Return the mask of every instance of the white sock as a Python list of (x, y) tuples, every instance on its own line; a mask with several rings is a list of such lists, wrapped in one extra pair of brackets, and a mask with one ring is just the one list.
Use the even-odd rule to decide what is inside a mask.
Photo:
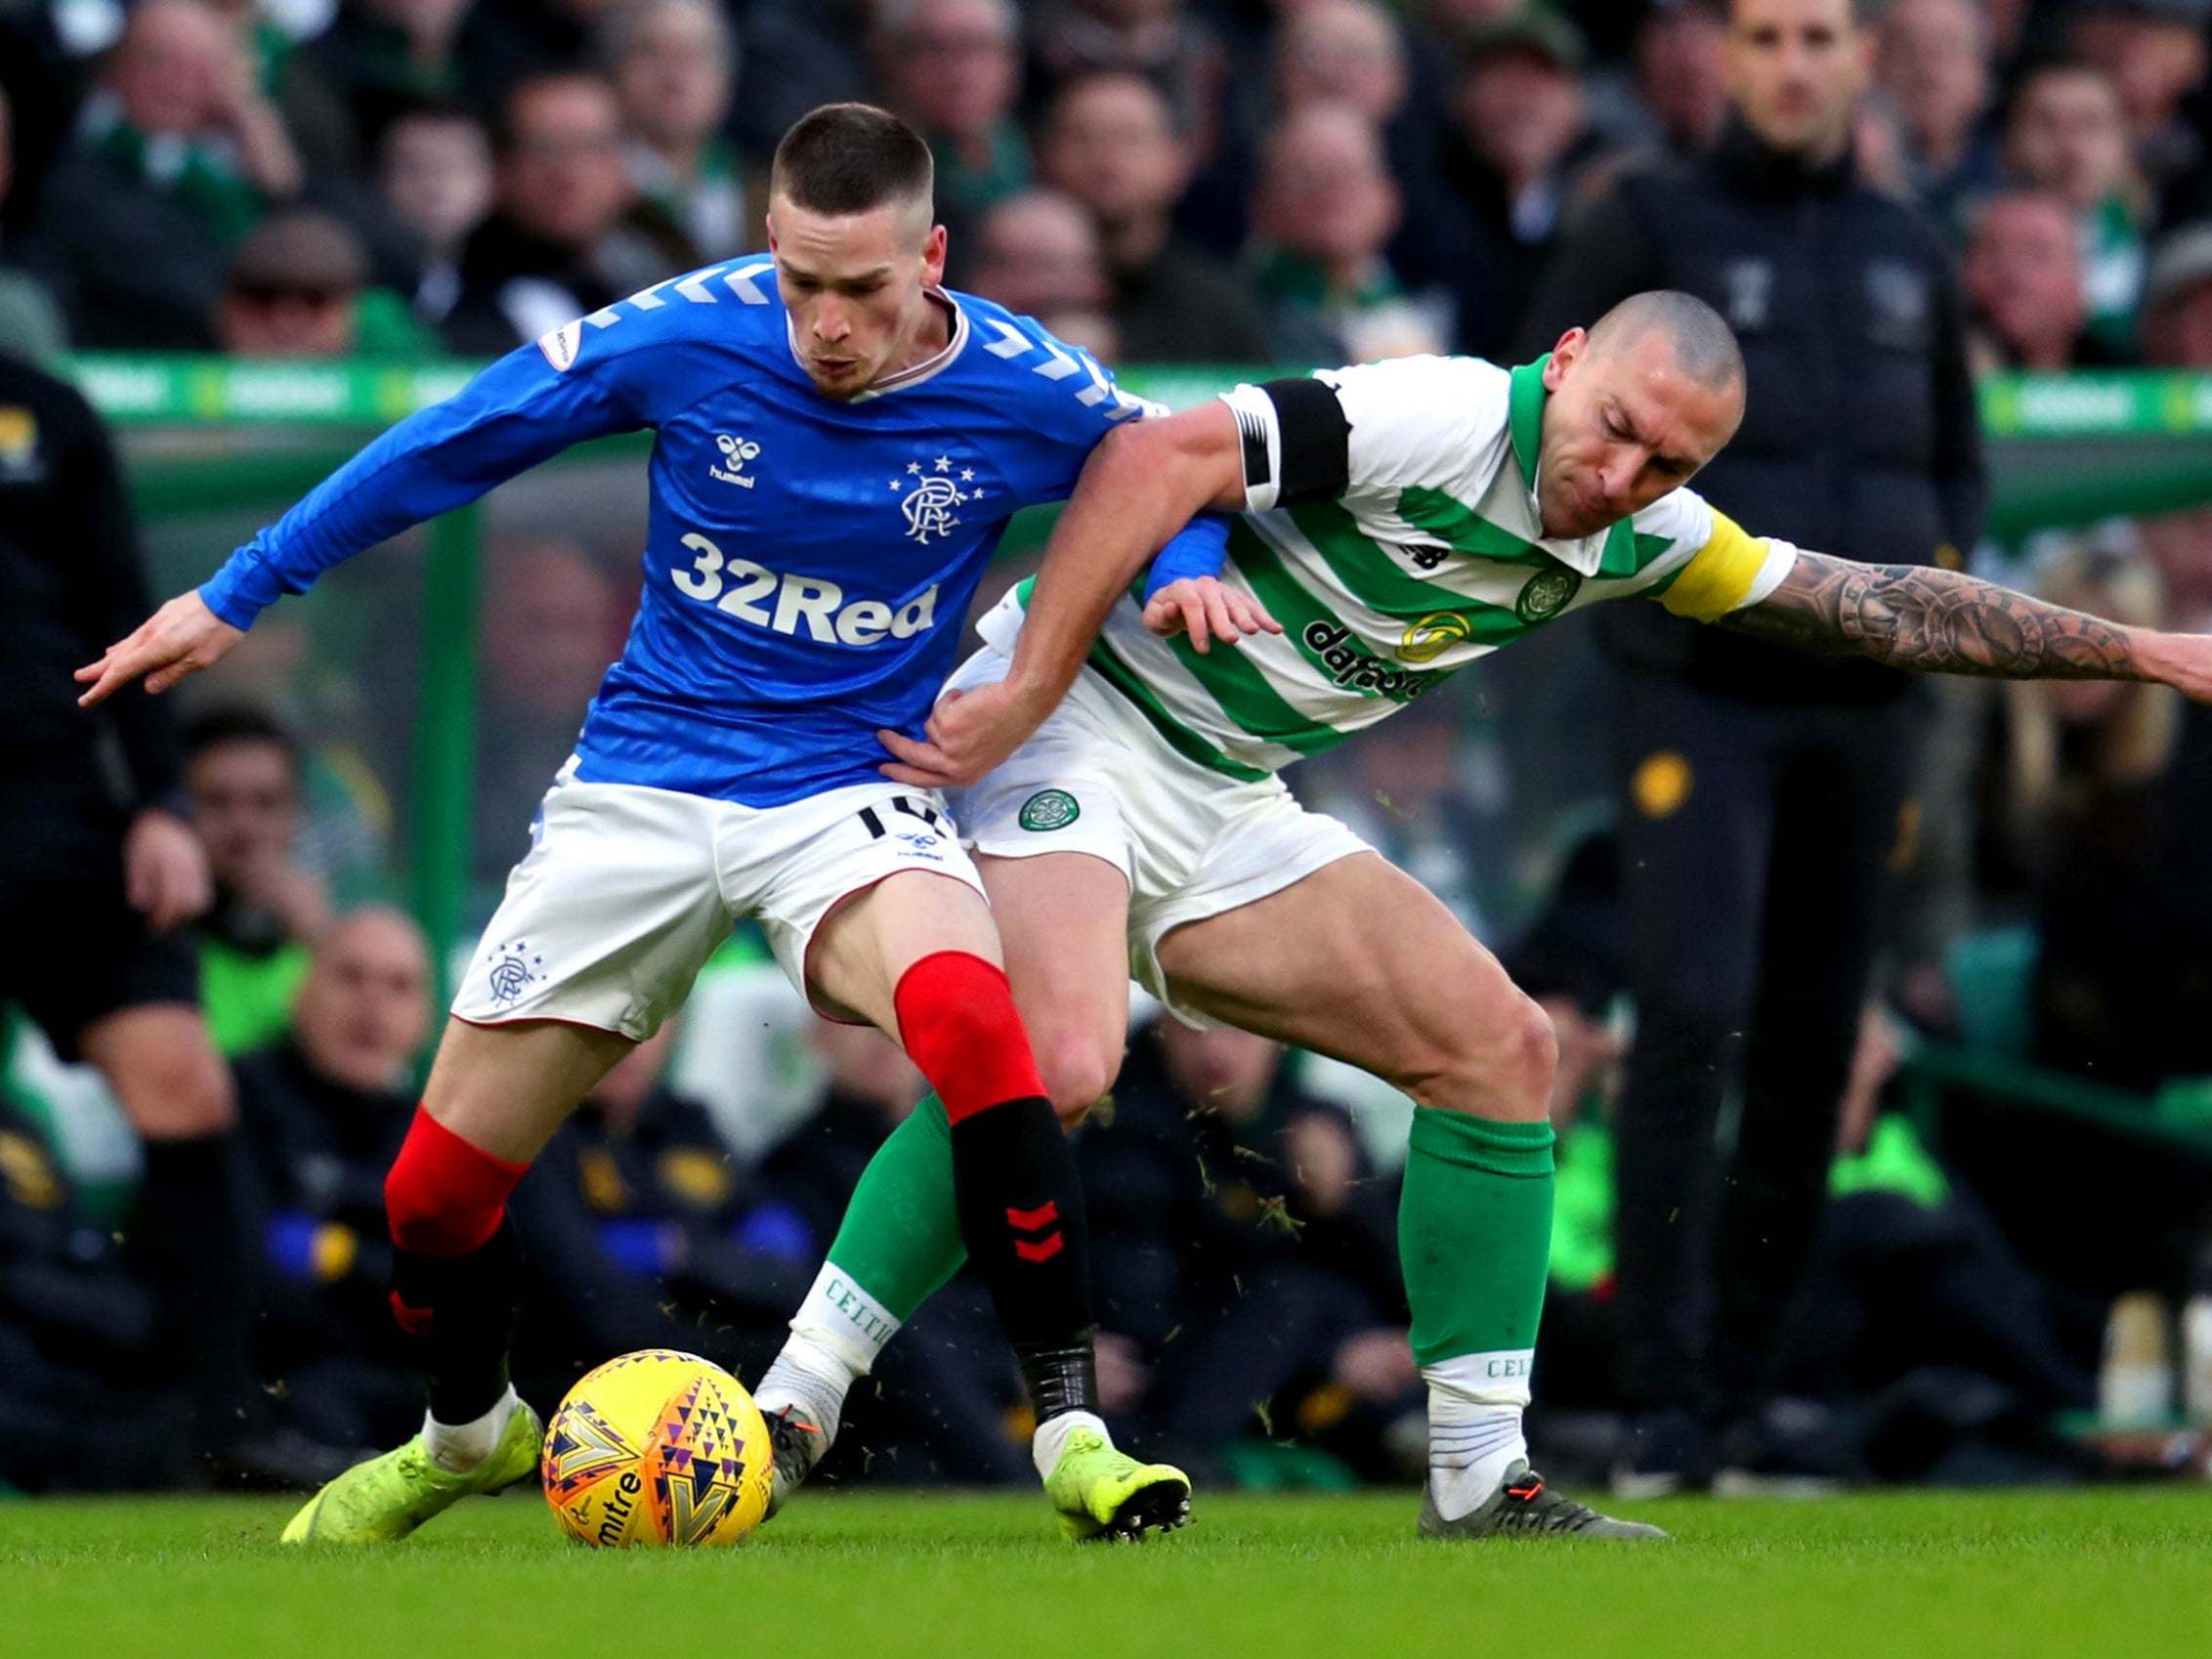
[(1531, 1350), (1462, 1355), (1421, 1368), (1428, 1385), (1429, 1479), (1437, 1509), (1445, 1519), (1455, 1519), (1475, 1510), (1497, 1490), (1511, 1464), (1527, 1458), (1521, 1416), (1529, 1398)]
[(765, 1417), (789, 1408), (801, 1422), (821, 1430), (827, 1444), (834, 1438), (840, 1421), (843, 1400), (858, 1376), (846, 1368), (838, 1356), (801, 1333), (793, 1333), (753, 1390), (754, 1400)]
[(826, 1261), (790, 1322), (791, 1335), (752, 1393), (764, 1415), (790, 1407), (830, 1438), (834, 1438), (846, 1395), (853, 1384), (872, 1370), (873, 1362), (900, 1326), (900, 1321), (833, 1264)]
[(521, 1402), (511, 1382), (493, 1406), (481, 1417), (461, 1425), (443, 1425), (426, 1414), (423, 1434), (426, 1450), (434, 1465), (449, 1473), (465, 1473), (477, 1468), (495, 1451), (510, 1418)]
[(1062, 1454), (1071, 1433), (1078, 1428), (1088, 1429), (1111, 1443), (1111, 1438), (1102, 1420), (1094, 1414), (1081, 1410), (1060, 1414), (1038, 1425), (1033, 1439), (1033, 1459), (1041, 1479), (1048, 1476)]

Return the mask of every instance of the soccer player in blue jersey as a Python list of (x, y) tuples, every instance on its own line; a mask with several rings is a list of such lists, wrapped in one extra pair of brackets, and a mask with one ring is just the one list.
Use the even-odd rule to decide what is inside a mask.
[[(1101, 436), (1143, 412), (1090, 359), (998, 306), (941, 288), (946, 233), (932, 223), (930, 152), (912, 130), (878, 109), (846, 104), (814, 110), (786, 135), (773, 165), (769, 252), (672, 278), (557, 329), (490, 365), (457, 396), (387, 431), (223, 566), (80, 672), (90, 704), (140, 675), (154, 693), (222, 658), (265, 607), (342, 560), (595, 435), (653, 428), (643, 595), (624, 652), (607, 675), (458, 993), (420, 1108), (385, 1187), (397, 1260), (392, 1306), (429, 1382), (423, 1433), (324, 1487), (285, 1529), (285, 1541), (400, 1538), (463, 1496), (518, 1480), (536, 1467), (540, 1426), (506, 1376), (518, 1257), (503, 1205), (532, 1159), (600, 1075), (667, 1017), (737, 915), (757, 917), (787, 973), (826, 1015), (872, 1023), (903, 1042), (949, 1111), (962, 1236), (1018, 1356), (1038, 1418), (1036, 1463), (1070, 1536), (1138, 1535), (1187, 1514), (1188, 1479), (1115, 1451), (1096, 1413), (1084, 1212), (1077, 1177), (1012, 1000), (982, 887), (938, 796), (881, 779), (879, 732), (921, 734), (981, 572), (1014, 510), (1066, 496)], [(786, 1409), (776, 1438), (808, 1462), (828, 1437)]]

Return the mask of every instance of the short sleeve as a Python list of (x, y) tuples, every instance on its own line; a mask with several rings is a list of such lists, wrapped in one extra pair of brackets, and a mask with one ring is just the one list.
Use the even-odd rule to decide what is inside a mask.
[(1032, 318), (1007, 314), (995, 307), (964, 300), (984, 337), (980, 350), (1011, 365), (1003, 375), (991, 381), (990, 420), (1017, 439), (1018, 447), (1000, 459), (1014, 485), (1014, 506), (1062, 500), (1071, 492), (1092, 448), (1117, 425), (1169, 413), (1163, 405), (1128, 392), (1089, 352), (1054, 337)]
[(1429, 356), (1399, 359), (1238, 387), (1223, 396), (1238, 425), (1247, 510), (1255, 511), (1367, 490), (1441, 485), (1465, 470), (1471, 448), (1503, 429), (1507, 375), (1479, 360)]

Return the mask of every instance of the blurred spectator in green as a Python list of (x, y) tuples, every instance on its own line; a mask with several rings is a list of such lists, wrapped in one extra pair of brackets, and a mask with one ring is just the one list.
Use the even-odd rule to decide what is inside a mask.
[[(12, 264), (0, 249), (0, 351), (41, 362), (59, 356), (66, 347), (66, 329), (60, 311), (46, 285), (36, 276)], [(15, 181), (12, 110), (4, 90), (0, 90), (0, 205), (5, 205)]]
[(416, 315), (433, 327), (443, 321), (459, 298), (461, 283), (458, 261), (467, 239), (490, 210), (493, 193), (493, 171), (489, 138), (481, 122), (459, 107), (428, 106), (397, 116), (386, 128), (376, 149), (375, 186), (384, 203), (418, 242), (421, 273), (411, 299)]
[(1042, 179), (1088, 209), (1098, 226), (1115, 290), (1110, 312), (1127, 358), (1141, 362), (1258, 363), (1267, 362), (1270, 344), (1257, 300), (1232, 272), (1179, 240), (1171, 215), (1191, 177), (1192, 147), (1173, 125), (1170, 104), (1154, 86), (1136, 74), (1099, 73), (1066, 86), (1053, 101), (1039, 142), (1038, 158)]
[(1565, 214), (1604, 148), (1589, 124), (1582, 73), (1587, 60), (1586, 42), (1572, 23), (1541, 4), (1533, 6), (1465, 36), (1451, 107), (1455, 130), (1445, 168), (1448, 181), (1500, 256), (1488, 315), (1474, 316), (1464, 296), (1460, 304), (1464, 347), (1487, 357), (1508, 352)]
[(2070, 49), (2108, 77), (2116, 92), (2134, 156), (2155, 193), (2183, 185), (2195, 212), (2212, 205), (2204, 198), (2205, 137), (2185, 106), (2205, 89), (2208, 65), (2208, 31), (2212, 31), (2212, 0), (2079, 0), (2067, 21)]
[(240, 243), (230, 264), (215, 314), (217, 344), (224, 353), (238, 357), (418, 359), (437, 355), (438, 341), (395, 292), (368, 284), (368, 258), (359, 238), (341, 220), (317, 208), (297, 206), (266, 219)]
[(2144, 342), (2147, 361), (2167, 368), (2212, 369), (2212, 224), (2202, 224), (2176, 230), (2157, 245), (2148, 269), (2144, 305)]
[(1977, 0), (1893, 0), (1879, 22), (1876, 81), (1898, 114), (1904, 139), (1908, 186), (1920, 204), (1941, 220), (1949, 217), (1964, 194), (1990, 185), (1996, 176), (1996, 159), (1981, 123), (1991, 96), (1985, 25)]
[[(360, 159), (358, 135), (345, 101), (315, 62), (301, 50), (293, 32), (275, 14), (284, 9), (280, 0), (204, 0), (222, 18), (245, 49), (258, 87), (277, 112), (305, 168), (310, 174), (352, 172)], [(326, 18), (310, 25), (319, 29)]]
[(1984, 198), (1972, 211), (1960, 276), (1971, 310), (1969, 351), (1977, 372), (2007, 368), (2056, 372), (2075, 367), (2111, 366), (2117, 360), (2111, 351), (2084, 330), (2089, 319), (2081, 266), (2079, 225), (2068, 203), (2053, 191), (2014, 188)]
[(187, 778), (194, 830), (206, 849), (215, 886), (215, 905), (200, 922), (200, 997), (217, 1048), (228, 1056), (261, 1046), (281, 1035), (291, 1021), (293, 1000), (309, 972), (311, 945), (331, 919), (327, 887), (297, 856), (304, 817), (304, 753), (293, 735), (274, 719), (249, 707), (212, 708), (192, 720), (186, 731)]
[(2009, 109), (2005, 146), (2007, 168), (2021, 181), (2057, 192), (2070, 203), (2081, 225), (2091, 331), (2106, 346), (2123, 353), (2132, 348), (2144, 271), (2148, 195), (2130, 150), (2121, 104), (2111, 81), (2096, 68), (2081, 64), (2056, 63), (2032, 69), (2016, 85)]
[(1308, 363), (1349, 362), (1446, 351), (1452, 335), (1448, 295), (1408, 295), (1383, 253), (1402, 216), (1403, 200), (1388, 170), (1380, 135), (1368, 116), (1346, 104), (1308, 103), (1283, 117), (1267, 137), (1252, 219), (1255, 239), (1250, 258), (1256, 287), (1274, 310), (1277, 361)]
[(1032, 173), (1028, 142), (1014, 115), (1022, 75), (1020, 15), (1010, 0), (876, 0), (869, 39), (884, 105), (915, 127), (929, 143), (936, 162), (936, 214), (952, 231), (956, 255), (963, 234), (986, 209), (1028, 187)]
[(647, 0), (608, 13), (601, 29), (600, 58), (618, 97), (628, 137), (627, 156), (631, 180), (642, 201), (651, 204), (682, 231), (702, 260), (725, 258), (760, 244), (761, 229), (747, 217), (744, 183), (734, 149), (721, 131), (730, 106), (739, 47), (724, 11), (709, 0)]
[[(1411, 288), (1438, 290), (1448, 307), (1480, 277), (1468, 269), (1477, 261), (1476, 234), (1443, 178), (1440, 141), (1445, 78), (1426, 58), (1418, 58), (1404, 23), (1378, 0), (1312, 0), (1282, 10), (1264, 86), (1272, 98), (1249, 113), (1245, 125), (1255, 132), (1313, 104), (1348, 105), (1382, 134), (1384, 168), (1406, 204), (1385, 253), (1398, 277)], [(1236, 157), (1241, 194), (1253, 194), (1259, 167), (1255, 156)], [(1239, 199), (1234, 215), (1241, 224), (1249, 205)]]
[(272, 204), (296, 196), (306, 180), (300, 158), (276, 110), (259, 87), (248, 48), (220, 15), (199, 0), (149, 0), (134, 9), (82, 111), (76, 138), (43, 185), (37, 230), (79, 342), (87, 346), (191, 349), (212, 344), (212, 318), (230, 252)]
[(1067, 317), (1094, 317), (1107, 305), (1110, 289), (1095, 225), (1080, 205), (1059, 192), (1034, 189), (1000, 201), (982, 217), (974, 236), (966, 287), (1019, 315), (1032, 316), (1064, 339), (1062, 323)]
[(518, 82), (508, 95), (498, 141), (495, 210), (469, 237), (460, 256), (460, 295), (442, 327), (448, 346), (461, 356), (493, 357), (686, 268), (697, 260), (631, 230), (625, 222), (637, 195), (623, 157), (621, 113), (613, 88), (597, 75), (566, 71), (532, 75)]

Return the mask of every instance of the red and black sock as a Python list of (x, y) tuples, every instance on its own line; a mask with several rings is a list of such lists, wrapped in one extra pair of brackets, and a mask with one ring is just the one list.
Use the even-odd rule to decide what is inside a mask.
[(440, 1424), (473, 1423), (495, 1405), (508, 1387), (508, 1356), (521, 1265), (519, 1248), (504, 1204), (528, 1167), (492, 1158), (419, 1110), (386, 1182), (385, 1193), (395, 1254), (391, 1308), (428, 1382), (430, 1414)]
[(1086, 1228), (1077, 1166), (1044, 1090), (1002, 970), (967, 953), (942, 951), (912, 965), (896, 987), (895, 1003), (903, 1044), (946, 1105), (954, 1155), (956, 1206), (968, 1257), (982, 1276), (1024, 1375), (1040, 1422), (1072, 1410), (1096, 1411)]

